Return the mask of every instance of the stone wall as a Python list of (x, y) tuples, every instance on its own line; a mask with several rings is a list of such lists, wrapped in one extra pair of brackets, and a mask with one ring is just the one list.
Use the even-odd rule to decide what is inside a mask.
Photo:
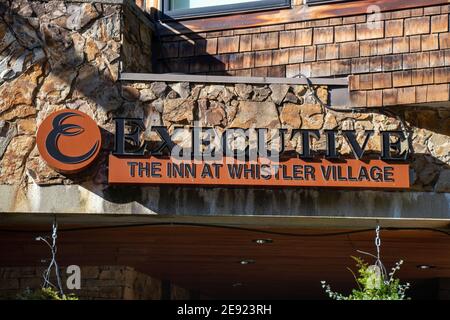
[[(165, 292), (161, 281), (153, 278), (130, 267), (122, 266), (81, 266), (81, 289), (68, 290), (66, 284), (67, 276), (65, 268), (61, 268), (60, 272), (62, 279), (63, 289), (65, 293), (73, 293), (81, 299), (98, 300), (110, 299), (141, 300), (160, 300), (164, 298), (172, 300), (189, 299), (190, 295), (189, 290), (177, 286), (173, 284), (169, 284), (168, 288), (169, 292)], [(40, 288), (43, 282), (42, 275), (45, 269), (41, 267), (2, 267), (0, 270), (0, 299), (15, 299), (18, 294), (22, 293), (28, 288), (34, 290)], [(54, 275), (51, 279), (52, 283), (57, 283)]]
[[(380, 137), (380, 130), (402, 130), (402, 120), (411, 132), (411, 166), (414, 171), (412, 189), (418, 191), (449, 192), (450, 160), (450, 111), (446, 108), (434, 108), (412, 107), (395, 109), (399, 119), (379, 112), (353, 113), (344, 113), (327, 110), (316, 102), (309, 94), (306, 85), (258, 85), (238, 84), (234, 85), (175, 83), (154, 82), (152, 83), (130, 83), (122, 85), (123, 104), (111, 112), (109, 117), (102, 118), (102, 114), (86, 109), (81, 105), (78, 109), (90, 112), (100, 123), (106, 132), (113, 133), (111, 117), (116, 116), (143, 118), (148, 128), (144, 135), (145, 140), (159, 141), (158, 135), (150, 130), (152, 125), (166, 125), (173, 134), (173, 140), (182, 146), (188, 147), (191, 142), (188, 127), (197, 124), (216, 128), (219, 134), (226, 128), (233, 127), (246, 128), (255, 127), (275, 129), (280, 128), (287, 128), (289, 137), (292, 129), (302, 128), (324, 130), (330, 129), (349, 130), (359, 130), (358, 142), (363, 143), (363, 130), (375, 130), (374, 138), (369, 141), (368, 154), (379, 155), (381, 150)], [(103, 156), (98, 165), (93, 171), (95, 175), (88, 175), (69, 178), (59, 174), (48, 168), (39, 155), (36, 148), (23, 158), (25, 170), (22, 176), (27, 182), (42, 185), (79, 182), (87, 179), (106, 186), (106, 157), (112, 150), (112, 136), (105, 133), (106, 139)], [(337, 141), (337, 150), (344, 155), (350, 155), (351, 151), (349, 144), (340, 136)], [(312, 147), (324, 155), (326, 147), (325, 135), (321, 139), (313, 142)], [(300, 151), (299, 135), (288, 141), (287, 149)], [(327, 104), (327, 87), (317, 87), (318, 97)], [(6, 158), (10, 152), (17, 153), (14, 139), (5, 154)]]
[[(0, 73), (0, 156), (1, 160), (0, 183), (14, 184), (23, 181), (25, 161), (34, 150), (36, 127), (45, 116), (55, 110), (66, 107), (84, 110), (104, 125), (110, 119), (112, 110), (117, 110), (126, 103), (125, 95), (118, 80), (120, 71), (151, 71), (151, 22), (130, 1), (123, 4), (108, 4), (108, 1), (98, 1), (85, 3), (56, 1), (31, 1), (23, 0), (2, 2), (0, 6), (0, 52), (1, 56)], [(32, 165), (45, 170), (37, 159)], [(52, 179), (54, 174), (47, 171), (47, 179)], [(33, 176), (33, 170), (28, 172)]]
[(174, 72), (244, 76), (292, 77), (301, 73), (309, 77), (345, 77), (350, 75), (351, 96), (353, 105), (370, 107), (433, 102), (449, 100), (450, 52), (449, 5), (436, 6), (384, 12), (375, 18), (366, 14), (270, 25), (258, 27), (217, 30), (195, 33), (180, 27), (180, 33), (164, 30), (160, 51), (158, 69), (164, 72)]

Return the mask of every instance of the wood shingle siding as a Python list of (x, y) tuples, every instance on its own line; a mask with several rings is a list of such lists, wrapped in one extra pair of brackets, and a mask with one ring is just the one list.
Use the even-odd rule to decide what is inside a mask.
[[(365, 92), (352, 93), (354, 99), (353, 103), (358, 106), (376, 106), (440, 101), (449, 95), (450, 71), (450, 41), (449, 18), (450, 5), (443, 5), (381, 12), (379, 21), (374, 21), (372, 16), (366, 14), (270, 25), (247, 28), (239, 28), (198, 33), (173, 34), (162, 37), (162, 48), (158, 62), (159, 72), (185, 72), (220, 75), (292, 77), (301, 73), (310, 77), (335, 77), (350, 76), (350, 90)], [(201, 66), (200, 56), (208, 56), (208, 64)]]

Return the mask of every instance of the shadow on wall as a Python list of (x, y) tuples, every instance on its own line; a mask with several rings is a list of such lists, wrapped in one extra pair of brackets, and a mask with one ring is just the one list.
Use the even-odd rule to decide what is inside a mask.
[[(156, 73), (206, 74), (213, 75), (228, 75), (227, 68), (229, 61), (228, 55), (213, 55), (216, 51), (218, 43), (216, 39), (208, 39), (200, 34), (194, 32), (178, 22), (178, 21), (165, 15), (160, 11), (156, 11), (154, 16), (163, 17), (163, 23), (157, 23), (155, 27), (155, 40), (153, 44), (157, 52), (153, 57), (153, 63)], [(175, 30), (179, 30), (181, 34), (174, 32), (171, 28)], [(244, 60), (244, 54), (238, 58)], [(164, 33), (164, 42), (161, 34)], [(165, 23), (170, 23), (170, 26)], [(168, 59), (171, 59), (169, 63)]]

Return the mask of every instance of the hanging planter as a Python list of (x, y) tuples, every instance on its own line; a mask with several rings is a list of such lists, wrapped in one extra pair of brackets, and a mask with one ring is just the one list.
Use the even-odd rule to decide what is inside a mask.
[(61, 295), (58, 291), (51, 287), (46, 287), (48, 288), (41, 288), (36, 290), (32, 290), (28, 288), (23, 292), (21, 294), (17, 295), (17, 299), (20, 300), (79, 300), (78, 297), (73, 294), (69, 294), (67, 295), (65, 294)]
[(407, 300), (406, 293), (410, 286), (410, 283), (401, 284), (399, 279), (394, 276), (404, 262), (401, 260), (392, 268), (390, 273), (388, 275), (380, 257), (380, 249), (381, 245), (380, 232), (380, 227), (377, 225), (375, 243), (377, 251), (376, 256), (366, 252), (358, 250), (358, 252), (375, 257), (376, 261), (373, 265), (369, 265), (365, 260), (359, 257), (351, 256), (356, 262), (358, 276), (349, 268), (348, 269), (353, 275), (358, 286), (358, 289), (353, 289), (351, 294), (347, 296), (333, 291), (331, 290), (331, 286), (324, 281), (321, 281), (322, 287), (331, 299), (338, 300)]
[(356, 265), (358, 269), (358, 276), (350, 269), (358, 285), (358, 289), (353, 289), (351, 294), (347, 296), (333, 291), (331, 290), (331, 286), (324, 281), (321, 282), (325, 291), (331, 299), (338, 300), (407, 300), (406, 293), (410, 286), (410, 283), (401, 284), (399, 279), (394, 277), (403, 262), (402, 260), (396, 263), (396, 264), (388, 275), (387, 279), (384, 278), (379, 267), (375, 265), (370, 265), (361, 258), (357, 257), (351, 257), (356, 261)]

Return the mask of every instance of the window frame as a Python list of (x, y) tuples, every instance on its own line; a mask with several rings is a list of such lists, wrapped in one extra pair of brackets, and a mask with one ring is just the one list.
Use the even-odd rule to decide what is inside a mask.
[(357, 0), (306, 0), (305, 3), (306, 5), (311, 6), (320, 5), (329, 4), (345, 2), (355, 1), (359, 1)]
[(194, 18), (198, 18), (223, 15), (236, 13), (240, 13), (260, 11), (272, 9), (291, 8), (291, 0), (269, 0), (255, 1), (243, 3), (223, 5), (189, 9), (167, 10), (170, 0), (162, 0), (161, 3), (162, 7), (160, 19), (163, 20), (174, 20)]

